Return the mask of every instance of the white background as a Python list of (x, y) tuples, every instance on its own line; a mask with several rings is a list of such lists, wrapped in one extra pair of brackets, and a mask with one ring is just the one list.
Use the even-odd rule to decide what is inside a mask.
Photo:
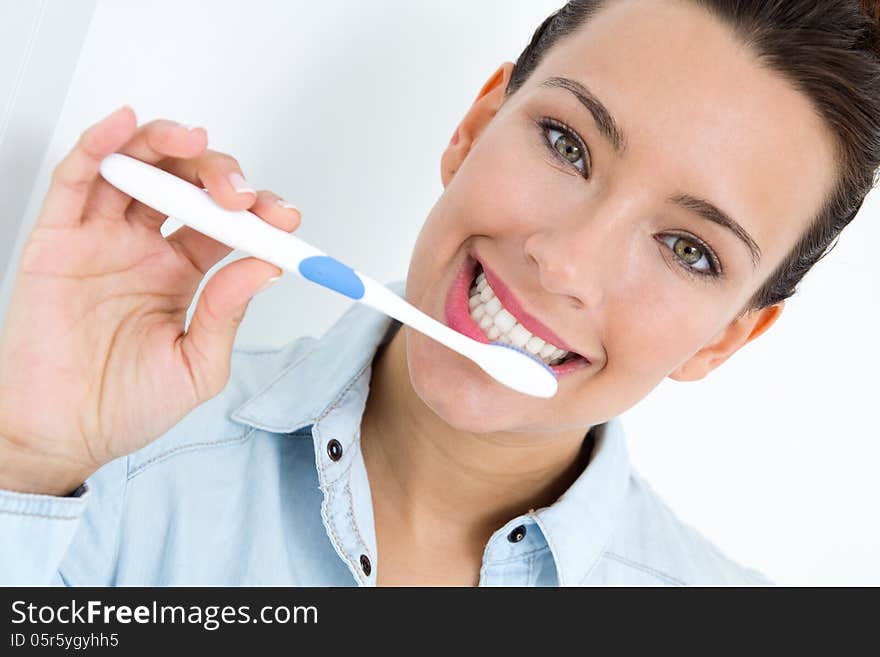
[[(440, 193), (439, 159), (456, 125), (482, 85), (501, 62), (515, 59), (541, 20), (562, 0), (401, 1), (331, 3), (296, 1), (83, 1), (77, 7), (82, 19), (94, 10), (60, 115), (47, 118), (36, 111), (27, 130), (53, 135), (31, 186), (21, 186), (28, 199), (22, 216), (4, 216), (5, 228), (22, 223), (14, 249), (16, 256), (41, 204), (51, 171), (84, 129), (124, 103), (132, 105), (141, 123), (160, 117), (207, 127), (211, 148), (235, 155), (252, 184), (280, 193), (304, 212), (300, 236), (381, 281), (403, 279), (419, 227)], [(880, 436), (874, 416), (880, 366), (877, 249), (880, 244), (880, 203), (874, 194), (831, 256), (815, 268), (772, 331), (738, 354), (703, 383), (665, 383), (624, 417), (633, 463), (681, 518), (698, 528), (733, 559), (757, 568), (781, 584), (880, 584), (880, 529), (878, 523)], [(238, 345), (280, 345), (302, 334), (320, 335), (350, 303), (340, 297), (289, 275), (253, 300), (238, 337)], [(20, 44), (1, 43), (2, 58), (21, 57)], [(7, 274), (0, 299), (5, 309), (12, 277)], [(60, 12), (61, 3), (44, 0), (50, 12)]]

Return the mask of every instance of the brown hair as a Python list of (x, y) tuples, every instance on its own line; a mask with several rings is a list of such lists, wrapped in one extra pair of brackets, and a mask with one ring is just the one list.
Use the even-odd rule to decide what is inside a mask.
[[(859, 211), (867, 194), (878, 182), (877, 172), (880, 167), (880, 0), (689, 0), (727, 25), (742, 42), (749, 46), (762, 64), (777, 73), (807, 96), (836, 138), (837, 152), (837, 182), (795, 247), (755, 293), (743, 312), (768, 306), (792, 296), (804, 275), (833, 248), (841, 232)], [(572, 33), (613, 0), (571, 0), (543, 21), (517, 60), (506, 91), (507, 98), (519, 89), (554, 44)]]

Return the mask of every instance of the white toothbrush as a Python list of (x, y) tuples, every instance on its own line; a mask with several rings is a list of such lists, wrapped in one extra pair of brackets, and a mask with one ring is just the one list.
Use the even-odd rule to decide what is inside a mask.
[(202, 189), (163, 170), (123, 154), (113, 153), (100, 163), (100, 174), (111, 184), (135, 199), (231, 247), (274, 264), (283, 269), (381, 311), (470, 359), (500, 383), (528, 395), (549, 399), (556, 394), (558, 385), (555, 373), (550, 368), (527, 352), (505, 343), (484, 344), (457, 332), (420, 311), (380, 283), (332, 258), (294, 235), (272, 226), (250, 211), (232, 211), (222, 208)]

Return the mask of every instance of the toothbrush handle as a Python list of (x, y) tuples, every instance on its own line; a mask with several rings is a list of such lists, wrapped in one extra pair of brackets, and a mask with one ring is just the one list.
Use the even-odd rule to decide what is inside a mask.
[(250, 211), (231, 211), (221, 207), (202, 189), (161, 169), (125, 155), (116, 153), (106, 157), (100, 164), (100, 173), (108, 182), (139, 201), (227, 245), (269, 262), (285, 270), (370, 306), (466, 355), (474, 353), (475, 341), (453, 330), (420, 311), (380, 283), (336, 260), (298, 237), (272, 226)]
[(114, 186), (147, 205), (227, 245), (272, 263), (283, 269), (303, 276), (299, 264), (312, 257), (327, 257), (323, 252), (297, 237), (273, 226), (249, 211), (231, 211), (221, 207), (202, 189), (157, 167), (119, 153), (115, 153), (106, 157), (100, 164), (101, 175)]
[(471, 358), (477, 358), (478, 350), (482, 344), (454, 330), (420, 310), (380, 283), (359, 272), (355, 273), (361, 278), (365, 287), (365, 292), (361, 302), (390, 316), (461, 354)]

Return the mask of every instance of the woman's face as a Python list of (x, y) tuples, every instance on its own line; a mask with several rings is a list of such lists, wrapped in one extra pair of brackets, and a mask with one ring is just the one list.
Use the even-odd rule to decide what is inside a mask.
[[(797, 241), (833, 184), (834, 142), (807, 99), (771, 71), (763, 70), (722, 24), (687, 2), (617, 0), (548, 52), (523, 87), (502, 104), (512, 65), (508, 62), (483, 89), (442, 158), (444, 191), (425, 222), (413, 252), (407, 283), (407, 299), (433, 317), (466, 333), (477, 329), (467, 318), (467, 294), (476, 261), (482, 262), (507, 309), (537, 336), (562, 341), (590, 363), (560, 376), (558, 395), (549, 400), (527, 397), (496, 383), (472, 362), (415, 331), (406, 329), (408, 367), (415, 391), (430, 408), (453, 427), (472, 432), (552, 432), (593, 426), (630, 408), (668, 375), (682, 380), (700, 378), (772, 323), (781, 307), (740, 315), (743, 307)], [(586, 89), (607, 111), (621, 137), (620, 151), (577, 97), (578, 85)], [(687, 196), (708, 201), (736, 222), (741, 229), (728, 228), (669, 198)]]

